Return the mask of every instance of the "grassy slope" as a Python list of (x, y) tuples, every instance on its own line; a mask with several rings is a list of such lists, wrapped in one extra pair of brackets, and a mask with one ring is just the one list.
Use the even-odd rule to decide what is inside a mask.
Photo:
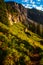
[[(15, 25), (13, 25), (9, 27), (8, 27), (4, 24), (0, 22), (0, 58), (1, 58), (0, 62), (3, 62), (1, 64), (7, 65), (11, 64), (9, 65), (14, 65), (12, 64), (17, 65), (15, 64), (20, 65), (26, 65), (24, 64), (28, 65), (26, 64), (30, 65), (28, 64), (34, 63), (34, 61), (32, 62), (30, 56), (32, 56), (30, 55), (35, 56), (33, 55), (36, 49), (37, 49), (39, 55), (42, 57), (39, 63), (41, 64), (39, 65), (43, 65), (43, 61), (42, 63), (43, 59), (43, 47), (40, 42), (37, 42), (41, 40), (41, 37), (34, 33), (29, 30), (27, 30), (27, 32), (24, 31), (26, 27), (27, 26), (24, 26), (21, 22), (15, 23), (13, 24)], [(27, 33), (28, 31), (28, 35)], [(2, 60), (2, 58), (3, 58), (3, 59)]]
[[(39, 55), (39, 58), (41, 56), (41, 58), (40, 61), (38, 60), (38, 62), (37, 63), (39, 62), (40, 63), (40, 65), (43, 65), (43, 46), (40, 44), (40, 42), (37, 41), (40, 41), (42, 39), (40, 38), (41, 37), (34, 33), (29, 30), (27, 30), (27, 32), (25, 32), (25, 28), (27, 27), (23, 25), (22, 23), (19, 22), (19, 23), (14, 23), (14, 25), (8, 27), (7, 25), (9, 25), (8, 17), (6, 16), (6, 11), (7, 11), (6, 7), (5, 7), (5, 3), (3, 2), (3, 0), (0, 0), (0, 8), (2, 9), (0, 10), (0, 65), (32, 65), (33, 63), (35, 63), (34, 65), (36, 64), (36, 65), (39, 65), (39, 64), (36, 64), (36, 61), (32, 61), (31, 58), (34, 57), (34, 60), (35, 58), (34, 55), (38, 56), (36, 54), (34, 54), (34, 52), (39, 51), (37, 53)], [(38, 57), (36, 59), (38, 59)], [(10, 9), (10, 8), (9, 8)], [(11, 10), (10, 10), (11, 11)], [(17, 12), (16, 12), (17, 13)]]

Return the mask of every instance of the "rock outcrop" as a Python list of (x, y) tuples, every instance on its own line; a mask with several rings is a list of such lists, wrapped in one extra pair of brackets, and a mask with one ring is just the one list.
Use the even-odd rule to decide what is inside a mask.
[[(3, 5), (1, 1), (0, 1), (3, 7), (0, 11), (0, 16), (1, 14), (0, 19), (0, 21), (8, 25), (8, 24), (13, 25), (13, 23), (21, 22), (26, 25), (27, 25), (28, 29), (32, 30), (32, 31), (41, 35), (42, 37), (43, 33), (43, 12), (39, 11), (35, 9), (28, 9), (23, 6), (20, 4), (14, 2), (8, 1), (10, 2), (4, 2), (6, 3), (3, 2)], [(4, 13), (5, 16), (1, 16), (3, 15), (3, 11)], [(2, 15), (1, 13), (2, 12)], [(7, 22), (9, 23), (6, 23)], [(2, 0), (2, 1), (3, 1), (3, 0)], [(2, 10), (2, 11), (1, 11), (1, 10)]]

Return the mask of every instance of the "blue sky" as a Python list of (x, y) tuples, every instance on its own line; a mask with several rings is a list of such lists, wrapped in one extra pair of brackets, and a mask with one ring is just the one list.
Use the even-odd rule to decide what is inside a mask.
[(33, 8), (33, 7), (39, 10), (42, 10), (43, 12), (43, 0), (4, 0), (7, 1), (13, 1), (19, 3), (20, 3), (27, 8)]

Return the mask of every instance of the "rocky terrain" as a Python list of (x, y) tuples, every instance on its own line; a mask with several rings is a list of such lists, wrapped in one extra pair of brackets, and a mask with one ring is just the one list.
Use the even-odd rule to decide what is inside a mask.
[[(27, 9), (20, 4), (13, 2), (6, 2), (6, 5), (8, 18), (10, 20), (10, 24), (12, 20), (13, 22), (12, 23), (16, 21), (17, 22), (21, 21), (22, 22), (27, 25), (28, 28), (32, 30), (34, 32), (42, 36), (43, 36), (43, 12), (41, 11), (39, 11), (35, 9)], [(14, 12), (16, 12), (15, 14), (14, 16)], [(22, 17), (21, 18), (21, 16), (22, 16)], [(33, 26), (34, 26), (34, 27), (33, 28)], [(33, 29), (31, 29), (31, 28), (32, 28)]]
[[(20, 4), (13, 2), (5, 2), (2, 0), (0, 0), (0, 65), (43, 65), (43, 18), (40, 16), (43, 16), (43, 12), (33, 9), (29, 10), (31, 9), (27, 9)], [(38, 19), (37, 17), (38, 15)]]

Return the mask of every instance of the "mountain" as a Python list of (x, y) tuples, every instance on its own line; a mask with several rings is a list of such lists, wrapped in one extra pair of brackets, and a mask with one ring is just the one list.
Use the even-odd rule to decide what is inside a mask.
[[(9, 19), (11, 24), (13, 24), (13, 22), (17, 21), (18, 23), (20, 21), (26, 25), (28, 25), (26, 26), (34, 32), (42, 36), (43, 36), (43, 12), (41, 11), (39, 11), (33, 8), (34, 9), (27, 9), (20, 4), (14, 2), (8, 1), (10, 2), (6, 2), (7, 13), (8, 19)], [(22, 17), (21, 18), (21, 16), (22, 16)], [(11, 22), (12, 20), (12, 23)], [(33, 26), (34, 26), (34, 27), (33, 28)]]
[(34, 31), (39, 34), (43, 34), (43, 11), (37, 10), (34, 8), (32, 9), (27, 9), (27, 16), (29, 20), (30, 18), (30, 22), (34, 25), (35, 30)]
[[(27, 17), (37, 22), (38, 23), (43, 24), (43, 11), (38, 10), (34, 8), (33, 9), (29, 9), (27, 10), (28, 14), (27, 16), (29, 16)], [(35, 17), (34, 18), (34, 16), (35, 16)]]
[[(41, 35), (40, 37), (39, 30), (41, 28), (39, 28), (41, 24), (42, 27), (42, 23), (40, 24), (40, 22), (37, 22), (32, 19), (31, 19), (27, 16), (31, 16), (28, 14), (28, 10), (20, 4), (13, 2), (5, 2), (2, 0), (0, 0), (0, 65), (43, 65), (43, 38)], [(35, 28), (35, 24), (37, 24), (36, 26)], [(32, 15), (31, 12), (30, 14)], [(38, 31), (38, 35), (37, 33)]]
[[(6, 2), (6, 6), (8, 15), (9, 17), (11, 14), (11, 19), (14, 23), (16, 18), (16, 22), (17, 20), (19, 23), (19, 21), (23, 22), (26, 21), (26, 14), (27, 16), (26, 9), (20, 4), (18, 4), (14, 2)], [(24, 13), (24, 11), (25, 11), (25, 12)], [(21, 18), (21, 16), (22, 16), (22, 17)]]
[[(27, 25), (28, 28), (31, 29), (32, 31), (40, 35), (43, 36), (43, 12), (38, 10), (37, 10), (33, 8), (33, 9), (27, 9), (20, 4), (16, 3), (12, 1), (10, 1), (3, 4), (2, 3), (0, 4), (1, 5), (1, 8), (3, 6), (3, 8), (0, 10), (0, 16), (1, 18), (0, 18), (0, 20), (3, 19), (3, 21), (2, 22), (6, 24), (7, 21), (7, 24), (11, 24), (12, 25), (16, 21), (16, 22), (19, 22), (20, 21), (24, 23), (25, 25)], [(4, 21), (6, 20), (6, 22), (3, 22)], [(5, 16), (4, 16), (4, 13), (5, 13)], [(8, 20), (9, 20), (9, 23)], [(1, 11), (1, 10), (3, 10)], [(2, 12), (2, 11), (4, 11)], [(5, 4), (5, 5), (4, 4)], [(3, 5), (4, 5), (4, 6)], [(4, 12), (4, 13), (3, 13)], [(6, 12), (6, 13), (5, 12)], [(7, 15), (7, 16), (6, 15)], [(1, 17), (2, 16), (2, 17)], [(4, 17), (3, 16), (4, 16)], [(21, 17), (22, 16), (22, 17)], [(33, 27), (34, 26), (34, 27)]]

